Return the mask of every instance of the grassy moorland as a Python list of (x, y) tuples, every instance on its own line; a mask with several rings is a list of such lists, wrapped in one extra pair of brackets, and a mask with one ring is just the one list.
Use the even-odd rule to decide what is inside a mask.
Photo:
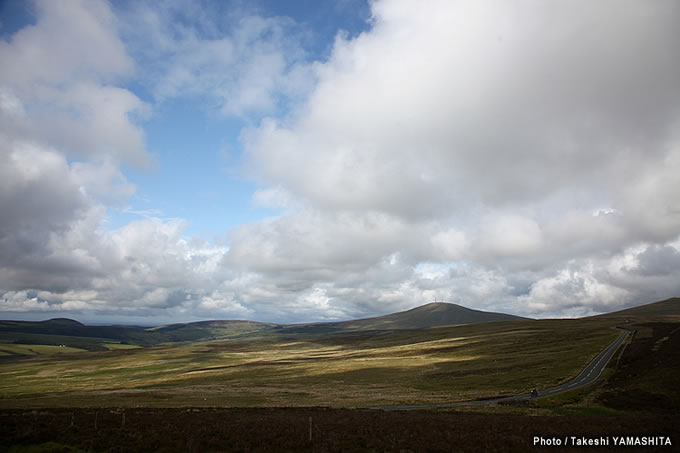
[[(251, 343), (255, 342), (288, 341), (337, 334), (365, 331), (388, 330), (421, 329), (438, 326), (480, 323), (526, 319), (517, 316), (469, 309), (455, 304), (441, 303), (431, 303), (413, 309), (384, 316), (346, 321), (286, 325), (239, 320), (219, 320), (172, 324), (154, 327), (126, 326), (86, 326), (75, 320), (60, 318), (40, 322), (18, 321), (0, 321), (0, 344), (47, 345), (97, 351), (109, 350), (111, 344), (146, 346), (171, 345), (201, 341)], [(21, 355), (21, 350), (14, 349), (6, 353)]]
[(675, 416), (680, 413), (680, 390), (676, 384), (680, 374), (680, 299), (676, 298), (595, 317), (589, 319), (609, 319), (634, 332), (629, 342), (609, 364), (599, 381), (593, 385), (551, 397), (504, 406), (477, 408), (475, 410), (493, 413), (542, 414), (576, 416), (635, 414), (649, 414)]
[[(198, 337), (204, 339), (141, 347), (104, 338), (70, 336), (75, 342), (83, 341), (83, 347), (0, 343), (0, 381), (0, 408), (53, 407), (200, 407), (269, 407), (332, 406), (339, 407), (439, 403), (523, 393), (534, 387), (549, 388), (574, 377), (603, 348), (619, 335), (613, 326), (626, 326), (635, 331), (634, 341), (626, 348), (616, 374), (614, 362), (604, 375), (613, 377), (597, 388), (576, 391), (528, 404), (529, 409), (563, 408), (565, 414), (607, 406), (608, 410), (624, 410), (627, 403), (621, 399), (662, 400), (674, 407), (680, 406), (674, 384), (680, 372), (674, 350), (680, 350), (680, 300), (674, 299), (607, 315), (573, 320), (519, 320), (404, 330), (365, 330), (323, 325), (278, 326), (244, 322), (207, 322), (147, 329), (158, 339)], [(443, 306), (431, 305), (415, 312), (422, 320)], [(83, 328), (59, 320), (71, 335)], [(88, 340), (102, 349), (85, 351)], [(408, 321), (402, 314), (389, 320)], [(487, 409), (493, 411), (515, 410), (503, 407)]]
[(149, 346), (184, 343), (208, 339), (212, 340), (229, 341), (235, 338), (245, 337), (252, 338), (257, 332), (271, 330), (278, 326), (273, 324), (244, 321), (209, 321), (153, 327), (123, 326), (87, 326), (71, 319), (54, 319), (46, 321), (38, 322), (14, 321), (0, 321), (0, 347), (9, 344), (46, 345), (84, 349), (90, 351), (105, 351), (111, 349), (111, 345), (117, 344), (122, 345)]
[[(400, 331), (349, 332), (314, 336), (304, 329), (298, 339), (283, 341), (275, 328), (243, 334), (253, 341), (235, 341), (234, 337), (163, 346), (124, 349), (133, 345), (111, 342), (108, 351), (73, 351), (50, 354), (21, 355), (19, 350), (0, 358), (0, 452), (161, 451), (526, 451), (535, 450), (533, 436), (564, 438), (576, 434), (593, 438), (634, 433), (641, 436), (671, 436), (675, 447), (680, 426), (680, 394), (676, 384), (680, 369), (680, 301), (676, 298), (631, 311), (577, 320), (523, 320)], [(616, 325), (634, 330), (633, 338), (595, 384), (551, 397), (496, 405), (412, 411), (388, 411), (341, 408), (355, 406), (439, 402), (525, 392), (533, 386), (545, 389), (574, 376), (597, 352), (616, 337)]]
[(572, 377), (619, 333), (610, 327), (616, 323), (608, 319), (579, 320), (524, 320), (402, 331), (351, 333), (308, 339), (252, 343), (214, 343), (207, 341), (175, 346), (112, 350), (103, 352), (82, 352), (0, 361), (0, 407), (50, 407), (139, 406), (157, 407), (202, 406), (353, 406), (444, 402), (525, 392), (532, 387), (547, 388)]

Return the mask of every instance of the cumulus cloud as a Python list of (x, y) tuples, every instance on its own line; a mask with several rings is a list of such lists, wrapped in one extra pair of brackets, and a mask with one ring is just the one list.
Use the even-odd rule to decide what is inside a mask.
[[(159, 11), (138, 3), (114, 11), (106, 2), (37, 3), (37, 21), (0, 44), (0, 80), (0, 175), (0, 309), (4, 311), (124, 313), (166, 319), (229, 317), (288, 322), (365, 316), (405, 309), (436, 299), (533, 316), (582, 316), (676, 295), (680, 292), (680, 10), (676, 2), (486, 2), (433, 0), (422, 6), (403, 0), (373, 1), (371, 29), (355, 37), (338, 34), (328, 60), (309, 64), (301, 29), (288, 18), (191, 8), (178, 0)], [(209, 100), (213, 109), (251, 121), (241, 135), (246, 161), (244, 172), (261, 185), (252, 202), (280, 210), (277, 216), (246, 223), (228, 232), (225, 244), (185, 237), (186, 220), (147, 218), (108, 232), (102, 228), (108, 206), (123, 206), (136, 190), (120, 169), (121, 161), (142, 166), (147, 159), (140, 121), (151, 107), (120, 82), (133, 77), (149, 90), (155, 103), (182, 96)], [(134, 66), (144, 61), (143, 75)]]
[(130, 51), (147, 62), (141, 80), (159, 101), (178, 97), (201, 96), (209, 107), (226, 115), (239, 117), (274, 113), (295, 97), (302, 96), (313, 82), (312, 67), (305, 63), (306, 55), (301, 44), (305, 37), (292, 19), (284, 17), (266, 17), (244, 9), (217, 3), (204, 4), (199, 12), (194, 3), (182, 0), (167, 1), (161, 9), (149, 4), (135, 3), (133, 8), (125, 12), (127, 26), (122, 30), (132, 43)]
[[(36, 21), (0, 43), (0, 57), (4, 63), (0, 76), (0, 155), (4, 163), (0, 172), (0, 311), (114, 315), (118, 312), (140, 317), (154, 315), (162, 319), (203, 316), (243, 316), (252, 311), (238, 302), (250, 277), (229, 272), (219, 265), (228, 248), (198, 239), (185, 239), (186, 221), (179, 219), (161, 220), (150, 216), (112, 231), (104, 229), (108, 206), (124, 206), (136, 190), (120, 169), (121, 162), (142, 166), (148, 159), (142, 130), (136, 121), (149, 112), (148, 106), (121, 84), (135, 75), (135, 64), (120, 36), (120, 21), (107, 2), (71, 2), (63, 6), (47, 1), (36, 3)], [(261, 23), (248, 42), (257, 46), (259, 35), (279, 22)], [(211, 50), (209, 43), (200, 43), (195, 49)]]
[(131, 92), (113, 84), (134, 74), (134, 64), (118, 35), (118, 22), (108, 3), (101, 1), (60, 4), (45, 1), (36, 3), (36, 21), (0, 43), (0, 59), (4, 62), (0, 77), (0, 199), (0, 286), (2, 311), (71, 311), (133, 309), (181, 304), (177, 295), (185, 290), (183, 283), (189, 262), (197, 272), (211, 266), (204, 247), (189, 248), (181, 237), (183, 222), (152, 222), (130, 224), (112, 234), (101, 229), (108, 206), (122, 206), (136, 190), (120, 170), (120, 163), (143, 164), (147, 159), (141, 128), (134, 121), (134, 115), (143, 113), (147, 106)]
[[(18, 31), (6, 41), (0, 41), (0, 58), (4, 63), (0, 76), (0, 154), (4, 164), (0, 170), (0, 286), (5, 290), (39, 289), (64, 291), (85, 286), (92, 263), (86, 240), (81, 234), (84, 226), (94, 231), (105, 204), (121, 203), (135, 191), (120, 171), (117, 161), (142, 162), (145, 158), (141, 131), (128, 116), (143, 105), (131, 92), (106, 84), (116, 78), (131, 73), (134, 67), (115, 31), (116, 19), (105, 2), (72, 2), (59, 6), (51, 2), (36, 2), (36, 23)], [(69, 159), (80, 156), (92, 160), (69, 163)], [(76, 237), (82, 242), (71, 248), (66, 246)]]
[(36, 23), (23, 28), (10, 37), (8, 41), (0, 41), (0, 59), (4, 62), (0, 77), (1, 131), (12, 138), (24, 137), (58, 149), (65, 154), (78, 157), (103, 156), (140, 165), (147, 163), (142, 131), (131, 119), (134, 115), (143, 116), (149, 107), (128, 90), (110, 84), (123, 77), (130, 76), (134, 70), (134, 62), (127, 54), (117, 32), (117, 19), (106, 2), (73, 1), (63, 5), (47, 1), (37, 1), (36, 5)]
[(677, 278), (680, 272), (680, 250), (675, 246), (642, 245), (629, 247), (608, 259), (592, 258), (569, 263), (563, 268), (550, 275), (534, 280), (528, 293), (519, 297), (519, 301), (524, 304), (527, 313), (549, 313), (555, 316), (579, 316), (611, 311), (629, 305), (642, 302), (660, 300), (676, 296), (680, 291), (680, 285)]
[[(285, 120), (270, 118), (242, 134), (251, 172), (263, 182), (276, 185), (331, 220), (341, 212), (356, 218), (380, 215), (401, 226), (402, 238), (380, 251), (343, 240), (357, 257), (370, 251), (374, 263), (393, 252), (403, 252), (411, 263), (457, 261), (476, 271), (460, 280), (447, 278), (447, 284), (457, 289), (463, 303), (484, 304), (483, 299), (519, 311), (538, 313), (589, 312), (652, 299), (651, 295), (622, 284), (604, 271), (611, 260), (637, 245), (664, 246), (680, 235), (677, 183), (680, 106), (680, 41), (677, 6), (668, 1), (654, 7), (637, 2), (561, 3), (548, 6), (538, 3), (431, 2), (421, 8), (400, 0), (373, 3), (373, 29), (351, 40), (338, 36), (330, 60), (316, 68), (318, 83), (306, 102)], [(331, 227), (295, 245), (296, 253), (329, 249), (317, 235), (342, 239)], [(283, 258), (280, 248), (298, 234), (271, 226), (266, 249)], [(484, 274), (494, 285), (475, 285)], [(412, 238), (429, 238), (429, 248)], [(246, 226), (247, 235), (263, 226)]]

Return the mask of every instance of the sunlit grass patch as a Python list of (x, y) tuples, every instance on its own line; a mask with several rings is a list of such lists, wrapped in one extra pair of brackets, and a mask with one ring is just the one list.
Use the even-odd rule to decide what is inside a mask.
[(82, 352), (85, 350), (82, 349), (65, 346), (46, 345), (34, 344), (16, 344), (0, 343), (0, 353), (4, 353), (4, 355), (36, 355), (75, 352)]
[(136, 349), (141, 347), (137, 345), (115, 343), (103, 343), (102, 346), (103, 346), (110, 350), (127, 349)]

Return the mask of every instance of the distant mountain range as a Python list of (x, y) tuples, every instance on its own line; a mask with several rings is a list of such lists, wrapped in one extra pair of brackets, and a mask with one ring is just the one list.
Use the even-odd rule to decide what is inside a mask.
[[(237, 320), (221, 320), (174, 324), (148, 328), (135, 326), (88, 326), (74, 320), (61, 318), (38, 322), (20, 321), (0, 321), (0, 343), (11, 343), (51, 345), (61, 345), (90, 350), (105, 350), (109, 342), (145, 346), (200, 341), (240, 342), (281, 341), (319, 337), (327, 335), (350, 335), (384, 331), (426, 329), (440, 326), (523, 320), (528, 319), (507, 314), (474, 310), (456, 304), (444, 303), (431, 303), (410, 310), (377, 317), (345, 321), (298, 324), (278, 324)], [(627, 318), (680, 316), (680, 299), (675, 298), (655, 303), (598, 316), (620, 317)]]
[[(141, 345), (155, 345), (159, 344), (206, 340), (235, 340), (240, 339), (250, 341), (283, 340), (298, 338), (357, 332), (418, 329), (448, 325), (517, 320), (526, 318), (505, 314), (475, 310), (448, 303), (431, 303), (414, 309), (383, 316), (339, 322), (331, 322), (300, 324), (277, 324), (236, 320), (221, 320), (174, 324), (148, 328), (132, 326), (88, 326), (74, 320), (61, 318), (38, 322), (20, 321), (0, 321), (0, 342), (18, 341), (24, 344), (65, 344), (75, 347), (82, 347), (86, 343), (87, 349), (98, 350), (102, 342), (111, 341)], [(97, 341), (83, 342), (84, 337)]]

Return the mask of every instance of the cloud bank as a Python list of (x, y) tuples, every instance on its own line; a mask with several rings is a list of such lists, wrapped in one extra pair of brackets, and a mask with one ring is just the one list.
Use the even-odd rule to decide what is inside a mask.
[[(366, 316), (409, 308), (435, 299), (532, 316), (581, 316), (680, 295), (680, 8), (676, 2), (503, 2), (431, 1), (425, 6), (398, 0), (374, 1), (370, 30), (350, 39), (339, 33), (327, 61), (308, 62), (303, 39), (292, 20), (244, 14), (228, 18), (228, 30), (199, 13), (179, 22), (180, 8), (163, 15), (142, 6), (135, 14), (145, 27), (132, 27), (106, 2), (37, 3), (37, 21), (0, 44), (0, 86), (0, 152), (5, 164), (0, 171), (0, 311), (29, 313), (62, 312), (175, 320), (233, 317), (286, 322)], [(123, 205), (135, 191), (120, 165), (146, 166), (150, 158), (144, 147), (143, 117), (152, 113), (154, 103), (181, 96), (211, 99), (222, 115), (247, 117), (252, 124), (241, 132), (246, 175), (262, 185), (252, 202), (280, 208), (281, 214), (229, 230), (224, 244), (183, 236), (186, 220), (141, 219), (112, 232), (102, 228), (107, 207)], [(124, 83), (139, 79), (152, 94), (145, 102)]]

